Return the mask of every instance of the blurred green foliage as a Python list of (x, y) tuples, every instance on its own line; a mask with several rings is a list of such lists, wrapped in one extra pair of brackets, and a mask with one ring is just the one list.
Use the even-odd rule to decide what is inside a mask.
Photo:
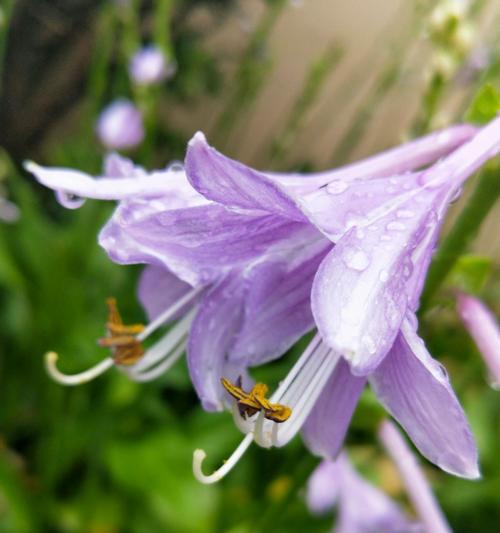
[[(0, 532), (22, 533), (36, 531), (75, 532), (135, 532), (216, 533), (327, 531), (334, 517), (311, 518), (304, 503), (304, 484), (318, 460), (310, 456), (298, 438), (281, 450), (263, 450), (254, 445), (230, 476), (214, 487), (197, 484), (191, 472), (192, 451), (200, 446), (208, 452), (207, 467), (215, 467), (229, 455), (241, 437), (228, 413), (203, 413), (190, 384), (184, 361), (155, 382), (137, 385), (115, 370), (82, 387), (64, 388), (48, 379), (43, 366), (43, 355), (48, 349), (59, 352), (61, 368), (69, 373), (85, 369), (107, 355), (94, 341), (102, 335), (106, 317), (105, 298), (116, 295), (127, 323), (145, 320), (134, 293), (140, 267), (122, 267), (111, 263), (96, 243), (96, 235), (114, 206), (91, 201), (78, 211), (63, 211), (48, 192), (29, 180), (12, 162), (8, 153), (0, 153), (0, 178), (8, 178), (11, 197), (23, 213), (17, 224), (0, 226)], [(133, 157), (148, 168), (184, 156), (185, 134), (174, 130), (157, 114), (164, 97), (170, 102), (194, 102), (201, 96), (218, 95), (225, 81), (216, 58), (202, 46), (198, 35), (192, 29), (155, 24), (151, 35), (178, 63), (177, 77), (159, 90), (139, 91), (130, 86), (126, 71), (127, 54), (144, 36), (138, 29), (141, 2), (129, 2), (130, 12), (116, 10), (127, 2), (103, 3), (96, 21), (95, 49), (77, 124), (70, 135), (56, 134), (45, 143), (43, 155), (49, 163), (98, 173), (102, 152), (93, 136), (93, 123), (100, 109), (116, 94), (134, 97), (147, 116), (148, 140)], [(426, 470), (455, 532), (496, 531), (500, 522), (500, 459), (496, 452), (500, 438), (500, 403), (498, 394), (488, 388), (480, 356), (459, 323), (453, 308), (452, 289), (461, 288), (483, 296), (493, 308), (500, 292), (497, 273), (491, 259), (467, 255), (470, 240), (458, 226), (443, 248), (448, 253), (445, 263), (439, 263), (422, 322), (422, 332), (433, 354), (446, 365), (470, 419), (480, 447), (483, 480), (470, 482), (448, 476), (427, 463)], [(273, 62), (266, 52), (267, 39), (286, 2), (274, 0), (251, 37), (219, 119), (221, 139), (225, 140), (240, 113), (248, 110)], [(388, 487), (383, 476), (383, 454), (373, 437), (384, 411), (367, 389), (356, 412), (346, 444), (363, 472), (408, 506), (403, 490)], [(339, 51), (336, 44), (313, 64), (288, 124), (294, 137), (326, 75), (337, 62)], [(284, 358), (255, 370), (255, 377), (276, 386), (306, 344), (305, 338)], [(498, 91), (487, 85), (479, 94), (468, 118), (480, 122), (498, 111)], [(484, 192), (473, 197), (470, 208), (477, 229), (493, 203)], [(174, 3), (158, 1), (151, 4), (159, 17), (178, 16), (178, 11), (188, 11), (197, 2)], [(352, 129), (358, 138), (375, 109), (363, 109)], [(372, 98), (378, 106), (396, 78), (389, 77)], [(498, 167), (490, 166), (487, 183), (498, 182)], [(290, 142), (285, 136), (278, 139), (277, 152)], [(228, 9), (230, 2), (212, 2)], [(470, 219), (456, 223), (470, 227)]]

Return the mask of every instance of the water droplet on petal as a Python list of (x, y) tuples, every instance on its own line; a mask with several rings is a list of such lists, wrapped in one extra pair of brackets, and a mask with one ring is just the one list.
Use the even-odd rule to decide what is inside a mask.
[(402, 219), (406, 219), (411, 218), (413, 217), (415, 213), (413, 211), (405, 209), (401, 209), (396, 212), (396, 217)]
[(385, 282), (388, 281), (389, 277), (389, 275), (388, 271), (384, 270), (382, 270), (379, 275), (379, 278), (381, 282)]
[(393, 222), (388, 223), (386, 227), (387, 230), (399, 231), (403, 231), (407, 228), (406, 227), (403, 223), (395, 221), (391, 221)]
[(442, 375), (442, 377), (446, 379), (447, 380), (449, 380), (449, 377), (448, 372), (444, 365), (438, 362), (438, 367)]
[(352, 248), (348, 249), (344, 252), (343, 259), (346, 265), (350, 268), (354, 270), (361, 271), (365, 270), (368, 266), (370, 262), (367, 256), (363, 251), (359, 249)]
[(372, 337), (368, 335), (363, 335), (362, 339), (361, 340), (362, 343), (369, 353), (371, 355), (375, 354), (376, 350), (376, 345)]
[(333, 195), (340, 194), (347, 190), (349, 186), (345, 181), (339, 180), (338, 181), (334, 181), (328, 184), (326, 188), (327, 192)]
[(461, 195), (462, 191), (462, 189), (460, 186), (454, 193), (450, 201), (450, 203), (452, 203), (458, 200)]
[(167, 170), (173, 172), (184, 172), (184, 165), (179, 161), (172, 161), (166, 168)]
[(365, 232), (362, 228), (358, 228), (356, 231), (356, 234), (357, 238), (361, 240), (362, 239), (365, 237)]

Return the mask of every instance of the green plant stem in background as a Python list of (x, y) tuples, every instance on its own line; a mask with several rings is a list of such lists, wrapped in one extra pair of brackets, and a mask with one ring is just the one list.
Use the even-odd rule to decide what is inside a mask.
[[(410, 26), (403, 35), (394, 41), (393, 52), (394, 57), (387, 67), (383, 68), (376, 79), (371, 92), (363, 101), (355, 112), (351, 125), (337, 144), (332, 154), (331, 161), (334, 166), (342, 164), (348, 161), (352, 153), (360, 142), (372, 118), (377, 112), (379, 107), (387, 95), (402, 77), (406, 60), (410, 52), (411, 46), (417, 36), (423, 17), (428, 14), (430, 6), (426, 5), (416, 8)], [(365, 76), (365, 69), (362, 69), (362, 76)]]
[(425, 311), (437, 290), (458, 259), (465, 251), (477, 234), (482, 223), (496, 202), (500, 193), (500, 162), (489, 165), (481, 174), (476, 187), (469, 201), (448, 235), (440, 246), (430, 267), (423, 295), (421, 301), (421, 310)]
[(109, 81), (109, 70), (112, 59), (117, 29), (117, 18), (112, 5), (104, 5), (102, 9), (97, 23), (95, 47), (92, 56), (92, 61), (89, 70), (87, 86), (87, 96), (86, 100), (89, 106), (89, 112), (84, 115), (92, 126), (96, 117), (106, 103), (104, 99)]
[(430, 81), (423, 95), (419, 114), (411, 128), (411, 136), (413, 137), (420, 136), (428, 132), (432, 126), (432, 121), (436, 114), (440, 106), (444, 94), (448, 84), (444, 76), (440, 72), (435, 72), (431, 77)]
[(218, 119), (213, 132), (211, 136), (215, 139), (215, 143), (219, 148), (223, 148), (234, 126), (244, 113), (255, 100), (269, 73), (272, 63), (266, 55), (266, 46), (271, 33), (282, 11), (288, 4), (288, 0), (274, 0), (264, 14), (252, 35), (246, 50), (239, 63), (233, 82), (234, 89), (228, 98), (228, 102)]
[(367, 98), (363, 102), (357, 112), (351, 126), (343, 136), (335, 148), (331, 159), (334, 166), (340, 165), (348, 161), (352, 153), (357, 146), (365, 131), (367, 126), (371, 119), (377, 111), (377, 109), (388, 93), (400, 78), (402, 70), (402, 62), (398, 61), (383, 70), (378, 77), (375, 86)]
[(270, 166), (279, 166), (291, 145), (292, 145), (304, 124), (304, 120), (314, 103), (333, 69), (337, 66), (343, 56), (343, 51), (336, 41), (312, 63), (304, 81), (303, 87), (292, 108), (284, 128), (270, 148), (268, 156), (270, 162)]
[[(14, 4), (14, 0), (4, 0), (0, 7), (0, 35), (6, 35), (8, 28), (8, 24), (10, 20), (11, 14)], [(6, 38), (0, 38), (0, 91), (3, 78), (2, 73), (4, 66), (4, 55), (6, 42)]]
[(174, 5), (174, 0), (156, 0), (154, 10), (154, 28), (153, 35), (155, 43), (163, 52), (168, 62), (171, 62), (174, 58), (171, 36), (171, 22), (172, 12)]

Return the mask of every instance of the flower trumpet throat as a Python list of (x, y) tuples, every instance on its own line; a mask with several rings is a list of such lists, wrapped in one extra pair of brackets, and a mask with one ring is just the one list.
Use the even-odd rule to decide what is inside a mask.
[(245, 419), (254, 415), (262, 410), (265, 418), (272, 421), (279, 423), (285, 422), (291, 416), (292, 412), (290, 407), (277, 403), (272, 403), (265, 397), (269, 390), (267, 385), (262, 383), (258, 383), (247, 393), (241, 387), (241, 376), (237, 383), (233, 384), (225, 378), (221, 378), (221, 383), (228, 393), (237, 401), (237, 405), (241, 416)]
[(145, 329), (143, 324), (124, 325), (117, 307), (116, 298), (108, 298), (106, 302), (109, 310), (108, 320), (106, 324), (107, 336), (98, 340), (98, 344), (103, 347), (111, 347), (113, 360), (116, 364), (127, 365), (131, 365), (137, 362), (144, 354), (144, 351), (141, 342), (135, 337)]

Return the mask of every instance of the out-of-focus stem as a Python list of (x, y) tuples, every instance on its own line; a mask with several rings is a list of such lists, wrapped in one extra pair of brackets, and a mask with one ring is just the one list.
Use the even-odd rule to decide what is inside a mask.
[(424, 310), (429, 304), (431, 299), (461, 254), (465, 251), (477, 234), (483, 221), (494, 205), (500, 193), (500, 163), (496, 162), (488, 165), (482, 172), (479, 178), (475, 189), (469, 201), (463, 210), (455, 224), (440, 246), (430, 267), (421, 301), (421, 309)]
[(271, 67), (271, 61), (263, 56), (263, 51), (267, 43), (270, 34), (280, 14), (288, 4), (288, 0), (274, 0), (264, 14), (251, 37), (248, 46), (239, 63), (233, 82), (234, 89), (228, 100), (227, 104), (216, 122), (213, 135), (218, 146), (222, 148), (227, 141), (232, 129), (257, 96)]
[(329, 75), (339, 62), (343, 55), (343, 51), (337, 43), (334, 43), (316, 60), (311, 64), (308, 74), (305, 79), (302, 90), (294, 104), (284, 128), (270, 148), (268, 156), (271, 162), (270, 167), (280, 163), (289, 148), (295, 140), (303, 125), (304, 120), (322, 89)]

